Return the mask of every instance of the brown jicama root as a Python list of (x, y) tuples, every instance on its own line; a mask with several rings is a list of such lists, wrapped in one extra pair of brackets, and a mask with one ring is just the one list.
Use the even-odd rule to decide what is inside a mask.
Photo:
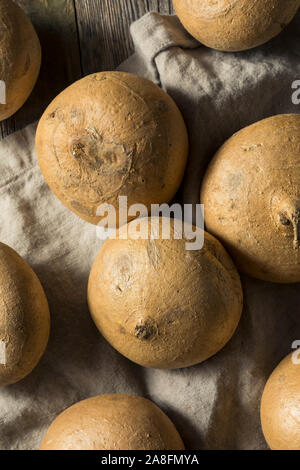
[(22, 379), (30, 373), (39, 361), (45, 350), (48, 341), (50, 325), (50, 315), (47, 300), (43, 289), (36, 275), (30, 267), (16, 252), (6, 245), (0, 243), (0, 339), (1, 343), (0, 372), (0, 386), (12, 384)]
[(300, 6), (300, 0), (188, 0), (173, 0), (174, 7), (183, 25), (189, 33), (206, 46), (223, 51), (240, 51), (250, 49), (265, 43), (279, 34), (282, 30), (294, 17)]
[[(32, 91), (38, 77), (41, 63), (41, 50), (39, 40), (32, 24), (30, 20), (23, 10), (12, 0), (1, 0), (0, 5), (0, 77), (2, 90), (5, 97), (5, 104), (0, 104), (0, 121), (10, 117), (20, 109), (28, 98)], [(5, 94), (3, 87), (5, 85)]]
[(201, 200), (205, 207), (205, 221), (207, 229), (227, 246), (240, 270), (260, 279), (276, 282), (288, 283), (300, 281), (299, 216), (300, 212), (300, 114), (278, 115), (261, 121), (243, 129), (228, 140), (215, 155), (209, 166), (202, 185)]
[(167, 202), (172, 199), (178, 188), (182, 179), (187, 161), (188, 143), (187, 131), (181, 114), (173, 100), (161, 89), (152, 82), (132, 74), (117, 72), (104, 72), (88, 76), (72, 85), (61, 93), (50, 105), (42, 117), (37, 130), (36, 147), (41, 170), (50, 187), (59, 199), (71, 210), (84, 219), (95, 224), (99, 223), (102, 217), (97, 210), (101, 204), (112, 204), (118, 214), (119, 196), (127, 196), (129, 206), (135, 203), (144, 204), (149, 211), (151, 204)]
[(184, 445), (175, 427), (168, 417), (152, 402), (141, 397), (122, 394), (111, 394), (97, 396), (77, 403), (66, 410), (57, 417), (50, 427), (43, 440), (41, 450), (184, 450)]
[(263, 433), (268, 444), (272, 450), (300, 450), (300, 368), (298, 351), (294, 351), (285, 358), (275, 369), (267, 381), (263, 394), (261, 404), (261, 421)]
[[(187, 251), (184, 238), (174, 240), (174, 226), (172, 221), (170, 239), (154, 238), (150, 236), (151, 231), (150, 224), (155, 220), (161, 223), (162, 219), (152, 218), (139, 219), (141, 237), (146, 239), (122, 239), (108, 240), (101, 249), (91, 271), (88, 289), (88, 301), (91, 314), (99, 330), (112, 346), (129, 359), (141, 365), (154, 368), (171, 369), (187, 367), (202, 362), (219, 351), (231, 338), (239, 322), (242, 310), (242, 292), (240, 280), (236, 269), (228, 255), (220, 243), (208, 233), (204, 233), (204, 247), (199, 250)], [(126, 230), (137, 221), (133, 221), (119, 230), (120, 239)]]

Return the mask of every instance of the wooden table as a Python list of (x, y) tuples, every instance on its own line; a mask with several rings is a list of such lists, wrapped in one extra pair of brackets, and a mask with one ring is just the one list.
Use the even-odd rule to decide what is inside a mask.
[(62, 90), (71, 83), (88, 74), (103, 70), (110, 70), (116, 67), (132, 53), (132, 43), (129, 31), (130, 24), (147, 12), (153, 10), (165, 14), (173, 13), (172, 0), (15, 0), (30, 16), (36, 28), (42, 45), (43, 57), (42, 68), (38, 82), (31, 96), (21, 110), (8, 120), (0, 123), (0, 136), (4, 137), (31, 122), (38, 119), (49, 102)]

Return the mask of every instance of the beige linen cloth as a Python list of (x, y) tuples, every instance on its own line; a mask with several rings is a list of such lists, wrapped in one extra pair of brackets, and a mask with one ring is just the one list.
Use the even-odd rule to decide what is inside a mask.
[[(50, 342), (43, 358), (31, 375), (19, 383), (0, 389), (0, 449), (37, 449), (49, 424), (64, 409), (77, 401), (97, 394), (119, 392), (140, 394), (153, 400), (171, 417), (189, 449), (265, 449), (266, 445), (260, 429), (259, 406), (263, 386), (269, 374), (283, 356), (290, 352), (292, 342), (300, 338), (300, 285), (275, 285), (242, 276), (245, 300), (242, 319), (234, 337), (220, 353), (200, 365), (182, 370), (168, 371), (144, 369), (124, 358), (109, 346), (98, 332), (89, 315), (86, 300), (86, 293), (89, 270), (102, 242), (97, 238), (95, 227), (86, 223), (67, 210), (49, 190), (40, 172), (34, 150), (35, 124), (0, 142), (0, 240), (16, 249), (35, 269), (45, 289), (51, 309), (52, 326)], [(292, 82), (300, 77), (300, 16), (277, 38), (262, 47), (244, 53), (221, 53), (204, 47), (188, 36), (175, 17), (166, 17), (151, 13), (132, 25), (131, 31), (137, 52), (120, 68), (146, 76), (158, 83), (175, 99), (183, 113), (190, 134), (191, 148), (190, 160), (180, 197), (185, 202), (198, 202), (200, 185), (203, 169), (219, 145), (235, 131), (257, 120), (276, 113), (299, 112), (300, 108), (291, 103)]]

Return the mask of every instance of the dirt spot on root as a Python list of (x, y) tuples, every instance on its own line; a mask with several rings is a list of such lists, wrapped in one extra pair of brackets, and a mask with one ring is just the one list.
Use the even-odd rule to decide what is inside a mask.
[(146, 322), (136, 325), (134, 332), (136, 338), (142, 340), (148, 340), (155, 336), (157, 328), (155, 326), (151, 319), (148, 319)]

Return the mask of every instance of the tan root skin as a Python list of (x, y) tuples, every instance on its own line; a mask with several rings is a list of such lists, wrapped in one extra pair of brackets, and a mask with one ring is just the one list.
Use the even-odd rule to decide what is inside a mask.
[(205, 207), (205, 221), (208, 231), (218, 237), (230, 251), (240, 270), (254, 277), (272, 282), (289, 283), (300, 281), (300, 232), (300, 115), (290, 115), (277, 115), (254, 124), (240, 131), (227, 141), (215, 155), (209, 166), (202, 185), (201, 200)]
[(180, 20), (189, 33), (206, 46), (223, 51), (240, 51), (250, 49), (265, 43), (280, 33), (285, 26), (291, 22), (300, 6), (300, 0), (181, 0), (173, 0), (174, 7)]
[(18, 111), (23, 105), (31, 93), (38, 78), (41, 62), (41, 50), (39, 40), (32, 24), (30, 20), (23, 10), (14, 2), (10, 0), (1, 0), (0, 7), (0, 80), (4, 81), (6, 85), (6, 104), (0, 104), (0, 121), (8, 118)]
[(188, 149), (188, 140), (186, 128), (181, 114), (173, 100), (162, 90), (150, 81), (132, 74), (117, 72), (104, 72), (88, 76), (77, 82), (65, 90), (50, 104), (40, 121), (37, 132), (36, 147), (41, 170), (52, 191), (68, 208), (87, 221), (96, 224), (102, 219), (96, 214), (98, 206), (108, 202), (117, 208), (119, 196), (127, 196), (129, 205), (136, 203), (145, 204), (149, 209), (152, 203), (161, 203), (170, 201), (180, 185), (186, 165)]
[(38, 278), (30, 267), (16, 252), (6, 245), (0, 243), (0, 340), (6, 344), (6, 364), (0, 364), (0, 386), (5, 386), (17, 382), (29, 374), (38, 363), (45, 350), (49, 338), (50, 320), (49, 308), (45, 294)]
[(269, 446), (273, 450), (300, 450), (300, 365), (292, 362), (292, 352), (276, 367), (267, 382), (263, 394), (261, 404), (261, 419), (262, 429), (266, 440)]
[[(185, 240), (165, 240), (161, 239), (133, 240), (108, 240), (103, 246), (92, 267), (88, 288), (88, 299), (91, 315), (99, 330), (115, 349), (131, 360), (145, 367), (168, 369), (183, 368), (202, 362), (219, 351), (231, 338), (238, 324), (242, 309), (242, 292), (240, 280), (235, 267), (221, 244), (206, 232), (204, 247), (197, 251), (185, 251)], [(145, 218), (139, 220), (141, 233), (146, 234), (150, 219)], [(122, 226), (119, 233), (127, 228)]]
[(110, 394), (93, 397), (77, 403), (66, 410), (57, 417), (50, 427), (43, 440), (41, 450), (184, 450), (184, 445), (175, 427), (168, 417), (152, 402), (141, 397), (122, 394)]

